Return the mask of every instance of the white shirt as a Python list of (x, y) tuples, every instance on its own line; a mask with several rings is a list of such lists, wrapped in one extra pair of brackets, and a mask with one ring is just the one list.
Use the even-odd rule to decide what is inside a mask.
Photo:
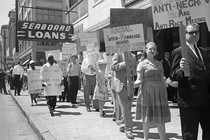
[[(186, 43), (196, 56), (198, 58), (199, 58), (196, 53), (195, 50), (194, 45), (188, 43), (187, 41)], [(203, 63), (203, 58), (199, 49), (198, 50), (199, 54), (202, 60)], [(195, 44), (196, 48), (197, 46), (197, 44)]]
[(75, 64), (71, 62), (71, 63), (68, 64), (67, 68), (67, 72), (68, 76), (80, 76), (80, 74), (81, 66), (77, 63)]
[(13, 77), (15, 75), (20, 75), (20, 78), (22, 78), (23, 73), (24, 75), (24, 70), (22, 66), (18, 64), (19, 65), (14, 66), (12, 73)]
[(92, 64), (89, 59), (90, 58), (85, 58), (82, 63), (81, 70), (85, 75), (87, 75), (91, 76), (96, 74), (96, 72), (92, 72), (90, 68), (89, 69), (90, 64), (91, 66)]
[(54, 63), (53, 64), (52, 66), (50, 63), (47, 63), (43, 65), (40, 70), (40, 79), (43, 79), (41, 80), (45, 79), (44, 74), (45, 72), (52, 71), (60, 71), (60, 69), (58, 65)]

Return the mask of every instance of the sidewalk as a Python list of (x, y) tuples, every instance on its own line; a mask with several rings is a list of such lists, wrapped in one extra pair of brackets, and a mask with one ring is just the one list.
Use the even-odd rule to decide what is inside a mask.
[[(20, 96), (14, 96), (14, 91), (12, 89), (11, 94), (13, 98), (24, 114), (28, 120), (30, 125), (33, 127), (41, 139), (48, 140), (127, 140), (125, 134), (119, 131), (119, 127), (116, 123), (112, 121), (112, 115), (111, 117), (113, 107), (110, 102), (106, 102), (105, 107), (105, 112), (109, 115), (105, 118), (99, 117), (99, 112), (95, 112), (93, 108), (91, 112), (87, 112), (84, 104), (83, 97), (83, 92), (79, 91), (78, 96), (78, 105), (76, 108), (72, 108), (70, 103), (64, 102), (57, 102), (57, 106), (55, 110), (55, 115), (53, 118), (50, 114), (44, 97), (38, 99), (38, 105), (34, 106), (31, 106), (30, 97), (26, 91), (22, 91)], [(181, 130), (179, 116), (179, 111), (176, 105), (170, 103), (170, 108), (172, 119), (171, 117), (171, 122), (166, 124), (166, 128), (167, 134), (170, 140), (182, 140), (181, 134)], [(143, 139), (143, 134), (142, 125), (141, 121), (134, 120), (134, 128), (133, 132), (134, 134), (135, 140), (139, 140)], [(150, 139), (159, 139), (159, 134), (158, 136), (157, 128), (154, 127), (150, 129)], [(135, 98), (132, 109), (132, 114), (134, 118), (135, 112), (135, 106), (136, 102)], [(199, 132), (198, 140), (201, 140), (201, 132)]]

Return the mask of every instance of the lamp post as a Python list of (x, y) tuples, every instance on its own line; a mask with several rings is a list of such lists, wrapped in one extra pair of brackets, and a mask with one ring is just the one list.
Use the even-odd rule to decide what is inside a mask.
[(19, 51), (19, 45), (17, 37), (18, 23), (18, 0), (15, 0), (15, 9), (16, 19), (15, 17), (16, 25), (15, 38), (15, 43), (16, 53), (20, 52)]

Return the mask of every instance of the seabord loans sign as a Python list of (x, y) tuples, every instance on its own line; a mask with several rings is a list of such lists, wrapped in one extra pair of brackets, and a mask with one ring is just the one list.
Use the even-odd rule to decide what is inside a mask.
[(18, 21), (18, 27), (17, 36), (18, 40), (40, 40), (59, 41), (63, 41), (67, 42), (71, 41), (71, 37), (73, 34), (73, 25), (69, 24), (58, 24), (46, 23), (42, 23), (27, 21)]

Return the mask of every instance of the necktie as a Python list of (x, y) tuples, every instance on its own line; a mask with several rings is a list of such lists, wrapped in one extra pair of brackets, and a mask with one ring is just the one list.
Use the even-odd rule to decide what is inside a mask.
[(197, 47), (194, 45), (194, 48), (199, 61), (202, 62), (202, 60), (199, 52)]

